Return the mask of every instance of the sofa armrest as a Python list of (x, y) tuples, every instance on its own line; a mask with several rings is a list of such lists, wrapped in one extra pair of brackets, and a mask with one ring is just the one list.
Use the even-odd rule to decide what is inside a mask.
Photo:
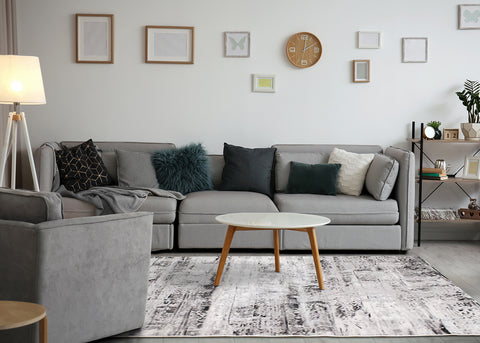
[(38, 302), (47, 308), (49, 319), (49, 333), (52, 337), (52, 341), (65, 342), (81, 342), (90, 341), (140, 327), (144, 318), (150, 260), (153, 214), (148, 212), (132, 213), (58, 220), (34, 224), (12, 221), (0, 220), (0, 299)]
[(414, 240), (414, 214), (415, 192), (415, 157), (413, 153), (403, 149), (393, 147), (389, 147), (385, 150), (385, 154), (397, 160), (399, 164), (399, 171), (395, 187), (391, 196), (397, 200), (399, 209), (399, 221), (402, 231), (402, 243), (401, 250), (407, 250), (413, 248)]
[(59, 144), (52, 142), (48, 142), (40, 146), (34, 153), (35, 163), (37, 167), (37, 171), (40, 191), (45, 191), (49, 192), (55, 189), (54, 183), (57, 172), (57, 168), (55, 156), (55, 148)]

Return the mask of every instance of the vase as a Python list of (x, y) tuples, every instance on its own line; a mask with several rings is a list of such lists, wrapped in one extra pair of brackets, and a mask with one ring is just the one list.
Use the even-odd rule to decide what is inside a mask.
[(435, 134), (434, 139), (436, 140), (440, 140), (442, 136), (442, 133), (440, 129), (438, 128), (433, 129), (435, 130)]
[(465, 138), (465, 140), (471, 140), (480, 141), (480, 123), (461, 123), (461, 129), (463, 134)]

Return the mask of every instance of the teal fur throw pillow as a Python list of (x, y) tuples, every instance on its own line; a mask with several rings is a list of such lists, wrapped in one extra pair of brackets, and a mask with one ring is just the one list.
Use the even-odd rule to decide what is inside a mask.
[(175, 191), (185, 194), (198, 191), (208, 190), (212, 189), (212, 184), (206, 151), (201, 144), (191, 144), (186, 146), (174, 149), (158, 151), (152, 154), (151, 160), (154, 168), (160, 189)]
[(286, 192), (300, 194), (305, 193), (310, 194), (337, 195), (337, 179), (341, 164), (306, 164), (292, 161), (290, 165), (290, 172)]

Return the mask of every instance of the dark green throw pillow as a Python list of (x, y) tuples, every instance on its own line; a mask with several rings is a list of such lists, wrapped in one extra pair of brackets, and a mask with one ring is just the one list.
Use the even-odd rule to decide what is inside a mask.
[(337, 178), (341, 165), (342, 164), (306, 164), (292, 161), (290, 164), (290, 170), (288, 183), (286, 191), (288, 193), (295, 193), (299, 194), (304, 193), (312, 194), (335, 195), (337, 194)]
[(273, 182), (274, 178), (272, 178), (274, 159), (276, 148), (246, 148), (225, 143), (223, 152), (225, 164), (222, 174), (222, 181), (220, 186), (220, 190), (231, 191), (246, 191), (262, 193), (272, 197), (273, 195)]
[(152, 154), (151, 160), (154, 168), (160, 189), (175, 191), (185, 194), (198, 191), (208, 190), (212, 189), (212, 184), (206, 151), (201, 144), (191, 144), (180, 148), (158, 151)]

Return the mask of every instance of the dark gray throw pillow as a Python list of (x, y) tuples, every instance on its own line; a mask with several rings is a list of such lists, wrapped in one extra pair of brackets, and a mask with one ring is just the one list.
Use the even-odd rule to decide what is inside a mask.
[(224, 143), (223, 155), (224, 155), (225, 164), (222, 175), (222, 181), (220, 186), (220, 190), (242, 191), (246, 191), (262, 193), (272, 197), (273, 193), (272, 175), (274, 159), (276, 148), (246, 148)]
[(367, 191), (377, 200), (384, 200), (388, 199), (395, 185), (395, 184), (399, 170), (399, 163), (394, 159), (388, 156), (381, 154), (375, 154), (374, 158), (371, 163), (366, 175), (365, 184)]
[(118, 185), (124, 187), (137, 187), (158, 188), (158, 184), (155, 172), (151, 160), (152, 153), (120, 150), (116, 150)]
[(160, 189), (175, 191), (185, 194), (198, 191), (208, 190), (212, 189), (212, 184), (206, 152), (201, 144), (191, 144), (180, 148), (158, 151), (152, 154), (152, 163), (155, 170), (158, 183)]
[(337, 195), (337, 179), (341, 164), (306, 164), (292, 161), (290, 164), (290, 172), (286, 192), (300, 194), (306, 193), (310, 194)]

